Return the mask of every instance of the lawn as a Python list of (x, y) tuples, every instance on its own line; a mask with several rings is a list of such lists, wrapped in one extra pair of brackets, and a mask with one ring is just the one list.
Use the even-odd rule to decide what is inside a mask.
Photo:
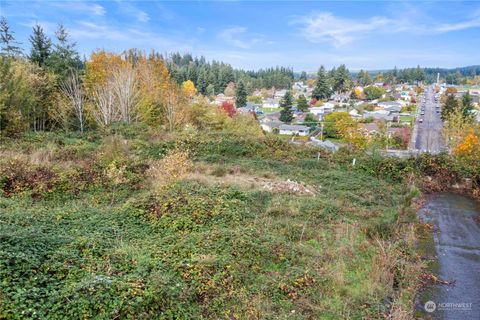
[(281, 108), (269, 108), (263, 107), (259, 109), (266, 114), (273, 113), (281, 111)]
[[(412, 231), (408, 214), (408, 190), (401, 181), (383, 177), (370, 170), (368, 161), (359, 160), (355, 168), (350, 167), (351, 159), (324, 154), (317, 160), (317, 150), (292, 145), (274, 137), (257, 140), (222, 133), (169, 136), (146, 132), (126, 132), (111, 136), (92, 133), (85, 135), (39, 134), (2, 142), (0, 169), (0, 318), (71, 319), (85, 318), (178, 319), (382, 319), (388, 314), (410, 312), (414, 274)], [(159, 189), (149, 168), (171, 156), (172, 150), (188, 150), (192, 164), (188, 174)], [(287, 180), (295, 181), (312, 192), (285, 191), (280, 186), (293, 184)], [(178, 159), (171, 170), (185, 164)]]

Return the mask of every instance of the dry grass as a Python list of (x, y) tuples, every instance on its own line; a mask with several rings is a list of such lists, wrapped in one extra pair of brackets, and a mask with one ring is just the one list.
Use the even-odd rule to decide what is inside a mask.
[(192, 169), (192, 164), (189, 159), (189, 155), (187, 151), (181, 151), (177, 150), (170, 153), (162, 159), (151, 163), (150, 168), (147, 170), (146, 175), (150, 182), (154, 191), (160, 193), (165, 190), (165, 188), (174, 184), (185, 177)]

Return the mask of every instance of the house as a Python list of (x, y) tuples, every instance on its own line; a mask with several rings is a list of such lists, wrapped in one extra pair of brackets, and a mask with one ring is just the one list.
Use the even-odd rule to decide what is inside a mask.
[(225, 96), (222, 92), (215, 97), (215, 99), (214, 103), (218, 105), (222, 105), (225, 102), (232, 102), (230, 103), (234, 104), (235, 99), (232, 97)]
[(300, 81), (301, 82), (295, 82), (292, 86), (292, 90), (298, 91), (298, 92), (302, 93), (306, 93), (308, 89), (308, 86), (304, 84), (304, 83)]
[(251, 102), (247, 102), (246, 106), (244, 107), (237, 108), (237, 111), (241, 113), (250, 113), (263, 114), (260, 109), (261, 106), (257, 104)]
[(377, 105), (382, 108), (386, 110), (389, 108), (393, 109), (391, 110), (399, 110), (395, 112), (400, 112), (401, 109), (404, 105), (404, 103), (397, 101), (384, 101), (382, 102), (378, 102)]
[(302, 125), (292, 125), (282, 124), (279, 128), (279, 134), (286, 135), (291, 135), (308, 136), (310, 129), (309, 127)]
[(325, 115), (334, 111), (334, 104), (332, 103), (328, 103), (328, 102), (319, 107), (311, 107), (309, 110), (309, 112), (317, 116)]
[(352, 110), (348, 112), (350, 116), (354, 119), (360, 119), (362, 117), (356, 109), (352, 109)]
[(260, 124), (261, 128), (266, 132), (278, 132), (280, 127), (280, 126), (284, 125), (284, 123), (280, 121), (275, 121), (262, 121)]
[(283, 98), (287, 92), (286, 88), (281, 90), (277, 90), (274, 95), (274, 98), (279, 100)]
[(400, 98), (407, 101), (410, 101), (412, 97), (408, 91), (403, 91), (401, 92), (400, 93)]
[(279, 99), (269, 98), (265, 100), (264, 101), (262, 105), (263, 108), (278, 108), (279, 106)]
[(369, 123), (361, 124), (360, 123), (360, 128), (364, 130), (365, 134), (368, 136), (372, 136), (383, 133), (388, 135), (389, 136), (395, 136), (399, 133), (405, 128), (401, 127), (388, 127), (384, 122), (383, 128), (380, 127), (378, 121), (377, 121)]
[(393, 121), (394, 117), (390, 113), (390, 111), (384, 110), (377, 110), (375, 111), (365, 111), (363, 115), (363, 117), (364, 119), (372, 117), (377, 120), (380, 120)]

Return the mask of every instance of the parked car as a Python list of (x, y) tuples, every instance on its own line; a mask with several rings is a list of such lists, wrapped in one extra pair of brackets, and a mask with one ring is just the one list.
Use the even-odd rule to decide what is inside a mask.
[(423, 123), (423, 118), (420, 118), (419, 121), (419, 123)]

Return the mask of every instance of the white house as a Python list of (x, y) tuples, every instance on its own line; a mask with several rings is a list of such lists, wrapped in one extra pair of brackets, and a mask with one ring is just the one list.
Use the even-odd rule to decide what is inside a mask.
[(284, 97), (287, 92), (286, 88), (281, 90), (277, 90), (274, 95), (275, 100), (276, 99), (280, 99)]
[(262, 107), (267, 108), (278, 108), (279, 106), (279, 101), (278, 99), (274, 99), (270, 98), (263, 101)]
[(309, 112), (317, 116), (322, 115), (324, 115), (333, 112), (334, 108), (334, 104), (332, 103), (326, 103), (319, 107), (311, 107), (309, 110)]
[(302, 125), (290, 125), (284, 124), (279, 127), (279, 134), (286, 135), (291, 135), (308, 136), (310, 129), (309, 127)]
[(353, 109), (348, 112), (350, 116), (354, 119), (358, 119), (362, 117), (356, 109)]
[(261, 128), (266, 132), (274, 132), (275, 130), (279, 130), (280, 126), (284, 125), (284, 123), (280, 121), (264, 121), (260, 122), (260, 124)]

